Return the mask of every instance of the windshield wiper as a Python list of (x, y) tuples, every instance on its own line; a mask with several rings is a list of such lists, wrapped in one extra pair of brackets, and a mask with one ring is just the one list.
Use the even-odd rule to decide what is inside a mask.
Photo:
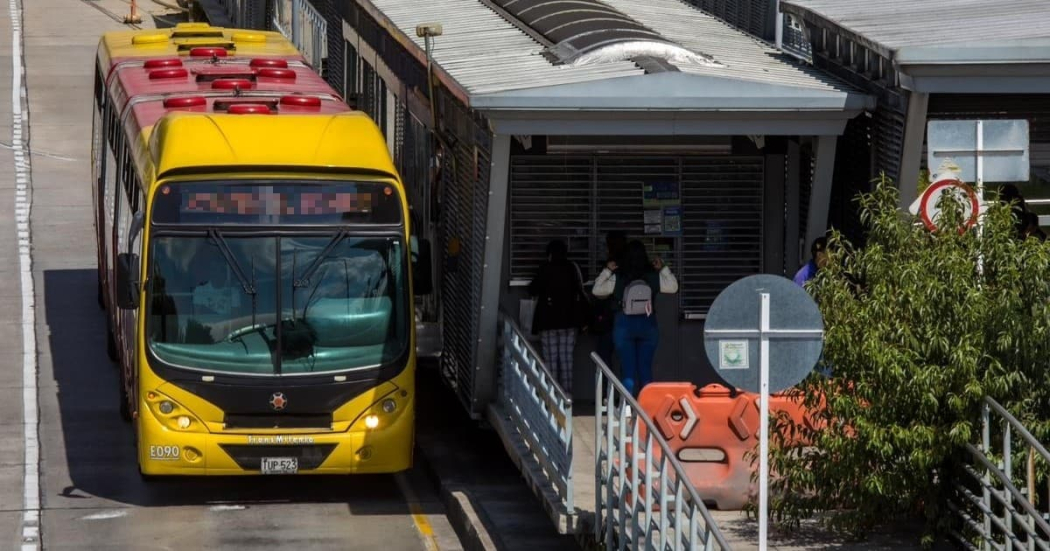
[(309, 285), (310, 279), (323, 262), (325, 258), (343, 239), (349, 235), (349, 230), (341, 229), (336, 232), (328, 243), (321, 252), (309, 266), (304, 271), (298, 279), (293, 276), (293, 288), (300, 288)]
[(245, 293), (250, 296), (255, 297), (257, 293), (254, 285), (254, 281), (250, 281), (246, 276), (233, 255), (228, 244), (219, 230), (213, 228), (208, 230), (209, 237), (216, 243), (228, 265), (232, 268)]

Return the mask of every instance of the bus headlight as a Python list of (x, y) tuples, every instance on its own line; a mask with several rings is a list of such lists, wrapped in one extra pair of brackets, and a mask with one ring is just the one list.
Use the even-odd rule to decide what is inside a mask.
[(368, 429), (375, 429), (379, 424), (379, 420), (378, 416), (374, 415), (368, 415), (365, 419), (365, 424)]
[(191, 419), (187, 416), (183, 415), (178, 417), (177, 424), (178, 428), (185, 430), (185, 429), (189, 428), (191, 424)]
[(397, 408), (397, 404), (395, 400), (388, 398), (382, 402), (382, 409), (384, 413), (390, 414), (394, 412)]
[(162, 414), (170, 414), (174, 409), (174, 405), (169, 401), (165, 400), (158, 403), (158, 408)]

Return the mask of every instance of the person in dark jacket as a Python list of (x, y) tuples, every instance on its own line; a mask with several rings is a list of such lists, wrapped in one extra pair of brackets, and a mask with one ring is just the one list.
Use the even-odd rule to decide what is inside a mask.
[(581, 312), (585, 312), (587, 307), (579, 267), (567, 258), (567, 246), (562, 240), (554, 240), (547, 244), (547, 260), (539, 269), (529, 286), (529, 293), (537, 299), (533, 321), (533, 332), (540, 334), (544, 358), (560, 387), (571, 396), (573, 375), (573, 357)]

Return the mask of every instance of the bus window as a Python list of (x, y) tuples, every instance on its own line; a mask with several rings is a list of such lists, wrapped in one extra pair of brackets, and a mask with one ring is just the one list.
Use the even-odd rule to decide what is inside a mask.
[(399, 360), (407, 350), (410, 333), (404, 246), (400, 237), (349, 237), (344, 234), (271, 237), (239, 236), (232, 231), (203, 233), (199, 236), (167, 235), (157, 229), (153, 238), (148, 305), (165, 305), (166, 310), (151, 312), (147, 321), (151, 349), (158, 359), (172, 366), (228, 373), (262, 374), (328, 372), (375, 367)]

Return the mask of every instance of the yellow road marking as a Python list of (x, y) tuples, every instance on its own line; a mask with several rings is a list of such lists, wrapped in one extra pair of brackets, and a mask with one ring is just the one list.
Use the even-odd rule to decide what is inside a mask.
[(426, 516), (421, 506), (404, 473), (397, 473), (394, 477), (408, 505), (411, 517), (427, 551), (440, 551), (440, 548), (435, 537), (433, 528)]

